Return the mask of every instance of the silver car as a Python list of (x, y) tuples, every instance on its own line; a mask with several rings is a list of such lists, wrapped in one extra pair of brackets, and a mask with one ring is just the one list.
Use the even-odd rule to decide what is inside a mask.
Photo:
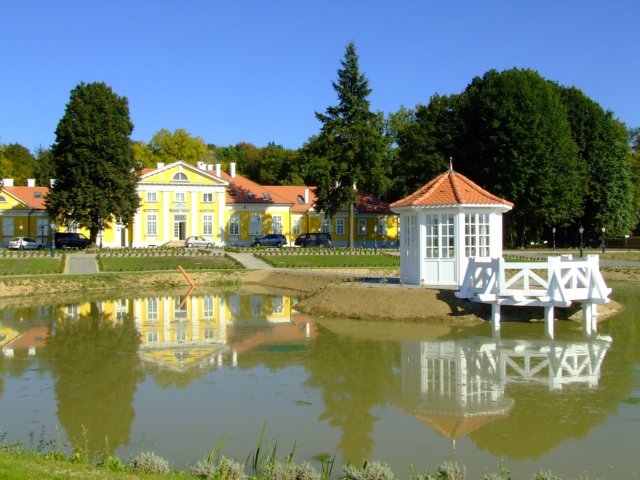
[(208, 240), (201, 236), (189, 236), (185, 241), (185, 246), (190, 248), (193, 247), (201, 247), (212, 248), (215, 244), (210, 240)]
[(9, 249), (18, 250), (39, 250), (45, 247), (41, 242), (28, 237), (15, 237), (9, 242), (8, 247)]

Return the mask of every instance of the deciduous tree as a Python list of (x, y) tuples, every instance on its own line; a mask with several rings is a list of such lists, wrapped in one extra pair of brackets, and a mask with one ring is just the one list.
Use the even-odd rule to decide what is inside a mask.
[(133, 129), (127, 99), (116, 94), (104, 83), (81, 83), (72, 90), (65, 112), (56, 129), (56, 140), (52, 150), (53, 170), (55, 182), (46, 200), (47, 210), (57, 221), (76, 224), (89, 230), (91, 242), (95, 244), (98, 232), (107, 228), (117, 220), (125, 224), (129, 224), (138, 208), (140, 202), (137, 192), (137, 173), (132, 151), (130, 136)]

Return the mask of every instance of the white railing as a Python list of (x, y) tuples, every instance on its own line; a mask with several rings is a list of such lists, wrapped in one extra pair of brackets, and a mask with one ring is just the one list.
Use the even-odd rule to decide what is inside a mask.
[(548, 257), (547, 262), (505, 262), (503, 258), (470, 258), (463, 284), (456, 296), (460, 298), (466, 298), (485, 303), (499, 302), (505, 304), (546, 304), (551, 303), (556, 306), (568, 306), (574, 301), (587, 301), (598, 304), (607, 303), (611, 289), (606, 286), (599, 269), (599, 256), (590, 254), (586, 260), (573, 260), (570, 255), (559, 257)]

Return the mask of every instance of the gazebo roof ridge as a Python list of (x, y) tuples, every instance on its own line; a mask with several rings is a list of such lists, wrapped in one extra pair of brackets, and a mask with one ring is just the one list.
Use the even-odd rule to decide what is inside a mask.
[(401, 207), (422, 206), (427, 207), (461, 205), (498, 205), (513, 208), (513, 203), (494, 195), (476, 184), (463, 175), (453, 170), (451, 163), (450, 169), (433, 179), (425, 185), (406, 197), (391, 204), (391, 208)]

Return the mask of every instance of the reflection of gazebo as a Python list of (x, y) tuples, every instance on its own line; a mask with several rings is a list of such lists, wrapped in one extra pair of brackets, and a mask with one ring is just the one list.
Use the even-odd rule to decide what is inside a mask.
[(454, 441), (470, 433), (488, 423), (506, 415), (513, 406), (513, 400), (504, 396), (504, 389), (494, 369), (480, 360), (476, 352), (477, 348), (472, 341), (456, 341), (402, 343), (402, 398), (393, 404), (400, 410), (418, 419), (432, 428), (438, 433)]

